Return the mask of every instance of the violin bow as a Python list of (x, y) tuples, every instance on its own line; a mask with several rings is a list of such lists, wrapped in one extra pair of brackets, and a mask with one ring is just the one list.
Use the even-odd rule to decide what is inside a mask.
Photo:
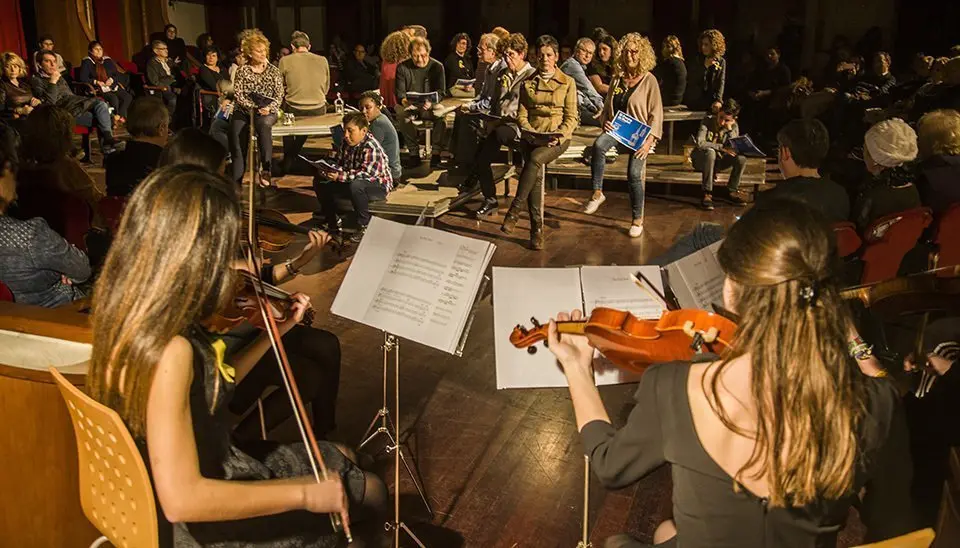
[[(253, 285), (265, 329), (280, 370), (302, 440), (305, 445), (313, 474), (317, 484), (329, 478), (329, 473), (322, 456), (286, 353), (275, 319), (271, 313), (265, 285), (260, 270), (257, 266), (256, 256), (259, 252), (260, 264), (263, 264), (263, 251), (257, 244), (256, 188), (259, 183), (259, 173), (256, 167), (256, 157), (255, 134), (251, 127), (248, 154), (248, 165), (251, 175), (251, 180), (248, 191), (248, 224), (246, 257), (249, 270), (253, 278)], [(348, 525), (349, 521), (345, 511), (342, 516), (328, 513), (334, 532), (343, 530), (348, 543), (352, 543), (352, 536)], [(249, 112), (249, 124), (253, 126), (255, 109), (251, 108)]]

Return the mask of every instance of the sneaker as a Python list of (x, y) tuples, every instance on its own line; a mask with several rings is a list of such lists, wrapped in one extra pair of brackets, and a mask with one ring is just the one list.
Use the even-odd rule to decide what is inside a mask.
[(605, 195), (601, 194), (599, 198), (593, 198), (589, 200), (584, 209), (584, 214), (592, 214), (596, 212), (601, 204), (602, 204), (606, 201)]
[(734, 204), (739, 206), (743, 206), (748, 204), (745, 195), (739, 190), (733, 190), (729, 192), (729, 200)]
[(641, 236), (643, 232), (643, 225), (638, 225), (632, 224), (630, 228), (628, 233), (631, 238), (636, 238)]
[(349, 239), (351, 243), (358, 244), (362, 239), (364, 235), (366, 230), (366, 226), (360, 226), (357, 230)]
[(475, 213), (476, 218), (481, 219), (497, 211), (498, 209), (498, 203), (496, 199), (490, 200), (484, 200), (484, 203), (482, 205)]
[(701, 201), (701, 208), (707, 211), (712, 211), (715, 209), (713, 199), (711, 193), (705, 193)]

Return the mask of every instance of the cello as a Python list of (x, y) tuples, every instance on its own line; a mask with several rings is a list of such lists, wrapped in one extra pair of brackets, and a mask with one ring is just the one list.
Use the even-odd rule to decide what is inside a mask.
[[(259, 186), (259, 171), (256, 167), (257, 152), (254, 131), (250, 131), (248, 155), (248, 167), (252, 178), (248, 189), (247, 230), (245, 252), (251, 285), (263, 327), (269, 339), (271, 347), (279, 367), (285, 390), (288, 395), (301, 438), (306, 448), (314, 478), (317, 483), (329, 479), (329, 474), (317, 442), (282, 341), (266, 285), (259, 273), (257, 257), (259, 251), (259, 263), (263, 262), (262, 249), (259, 244), (255, 189)], [(329, 514), (332, 527), (335, 532), (343, 531), (348, 543), (352, 543), (352, 535), (350, 531), (347, 510), (341, 514)], [(249, 114), (250, 121), (255, 120), (255, 112), (251, 107)]]

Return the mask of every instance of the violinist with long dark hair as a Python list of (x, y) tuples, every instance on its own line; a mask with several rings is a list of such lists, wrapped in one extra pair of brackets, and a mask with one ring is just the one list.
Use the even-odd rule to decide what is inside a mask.
[[(870, 541), (901, 535), (914, 529), (909, 493), (911, 481), (907, 429), (897, 393), (889, 379), (867, 377), (858, 368), (848, 349), (849, 312), (831, 278), (836, 256), (829, 227), (821, 215), (799, 203), (780, 200), (775, 208), (756, 206), (730, 228), (717, 256), (725, 273), (724, 306), (740, 316), (737, 332), (727, 353), (712, 362), (655, 364), (646, 370), (636, 396), (636, 404), (625, 425), (617, 430), (611, 423), (593, 379), (593, 350), (582, 336), (557, 335), (557, 325), (551, 321), (548, 347), (557, 357), (568, 380), (578, 427), (594, 471), (606, 486), (621, 487), (632, 484), (666, 462), (673, 466), (673, 519), (660, 524), (653, 537), (654, 545), (713, 548), (806, 547), (834, 545), (852, 504), (856, 501)], [(648, 546), (625, 534), (608, 539), (606, 547)]]
[[(92, 397), (117, 411), (139, 444), (150, 471), (157, 497), (163, 545), (190, 546), (335, 546), (338, 540), (327, 517), (316, 513), (342, 513), (373, 508), (384, 502), (384, 483), (352, 462), (349, 450), (320, 441), (320, 452), (331, 478), (315, 482), (304, 444), (281, 445), (268, 442), (238, 447), (231, 438), (226, 405), (236, 383), (242, 381), (271, 346), (265, 334), (258, 337), (249, 346), (224, 360), (224, 343), (201, 326), (231, 301), (238, 273), (231, 266), (238, 255), (241, 218), (236, 189), (228, 180), (197, 166), (172, 166), (158, 169), (142, 183), (132, 195), (95, 290), (93, 322), (94, 344), (87, 386)], [(296, 295), (291, 315), (278, 326), (281, 335), (301, 321), (310, 303), (306, 296)]]

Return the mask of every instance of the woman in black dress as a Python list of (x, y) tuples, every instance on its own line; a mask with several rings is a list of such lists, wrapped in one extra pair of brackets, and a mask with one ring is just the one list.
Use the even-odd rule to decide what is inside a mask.
[[(593, 381), (593, 350), (582, 336), (564, 335), (558, 339), (556, 325), (551, 323), (548, 347), (557, 357), (567, 377), (581, 437), (595, 472), (607, 487), (629, 486), (666, 462), (673, 466), (673, 519), (662, 523), (653, 536), (654, 545), (696, 548), (808, 548), (833, 545), (854, 502), (867, 529), (868, 542), (908, 533), (914, 525), (910, 503), (911, 470), (906, 427), (898, 395), (889, 379), (867, 377), (849, 354), (862, 352), (849, 344), (851, 317), (831, 276), (836, 258), (833, 235), (825, 219), (802, 204), (783, 201), (774, 208), (757, 205), (731, 226), (717, 256), (726, 276), (723, 289), (724, 306), (741, 316), (730, 351), (702, 362), (654, 365), (646, 370), (636, 396), (636, 406), (621, 429), (614, 429)], [(649, 547), (625, 534), (607, 540), (607, 547)], [(559, 322), (571, 318), (560, 313)]]
[[(313, 477), (304, 444), (284, 445), (268, 442), (238, 447), (231, 437), (228, 404), (236, 384), (243, 380), (270, 347), (265, 333), (225, 361), (225, 343), (202, 325), (232, 298), (236, 277), (232, 264), (239, 253), (240, 213), (237, 193), (231, 182), (199, 166), (184, 165), (163, 167), (149, 176), (131, 196), (95, 291), (97, 306), (93, 318), (94, 345), (87, 386), (92, 397), (117, 411), (139, 445), (151, 475), (158, 502), (162, 546), (262, 547), (333, 547), (340, 541), (325, 513), (344, 514), (382, 505), (385, 498), (385, 486), (376, 476), (362, 472), (350, 459), (350, 451), (322, 441), (319, 447), (331, 477), (318, 483)], [(281, 334), (293, 329), (310, 306), (308, 297), (297, 293), (290, 320), (278, 324)]]
[(77, 81), (91, 85), (113, 109), (113, 117), (116, 122), (125, 123), (129, 107), (133, 100), (133, 96), (127, 89), (128, 78), (119, 72), (116, 64), (109, 56), (105, 55), (103, 45), (95, 39), (88, 44), (88, 56), (83, 60), (77, 73)]

